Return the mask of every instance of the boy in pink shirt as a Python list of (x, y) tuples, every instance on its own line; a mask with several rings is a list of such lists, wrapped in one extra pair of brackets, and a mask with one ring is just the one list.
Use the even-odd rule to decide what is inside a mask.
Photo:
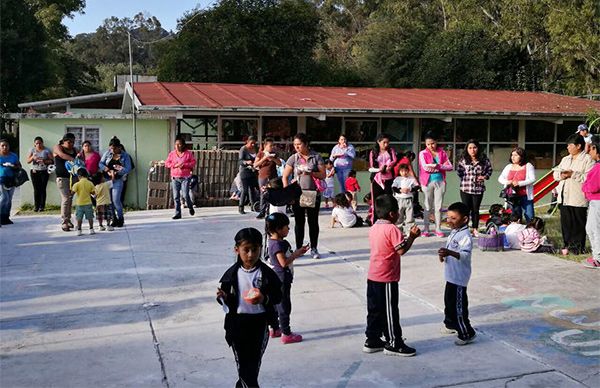
[[(384, 350), (385, 355), (408, 356), (413, 356), (417, 353), (415, 349), (406, 345), (402, 337), (402, 331), (399, 320), (398, 297), (398, 283), (400, 279), (400, 257), (408, 251), (416, 238), (420, 236), (420, 229), (414, 225), (410, 230), (409, 238), (405, 239), (401, 231), (395, 225), (398, 218), (398, 203), (394, 197), (386, 193), (376, 198), (375, 203), (375, 210), (377, 214), (377, 220), (370, 229), (369, 238), (371, 252), (367, 285), (367, 316), (366, 341), (363, 347), (363, 352), (372, 353)], [(385, 337), (386, 343), (381, 339), (382, 333)]]

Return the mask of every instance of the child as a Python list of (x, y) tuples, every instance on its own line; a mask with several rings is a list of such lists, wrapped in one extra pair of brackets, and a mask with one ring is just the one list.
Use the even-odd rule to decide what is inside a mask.
[(356, 196), (358, 192), (360, 192), (361, 189), (356, 178), (356, 171), (354, 170), (350, 170), (348, 174), (348, 178), (346, 179), (345, 186), (345, 190), (351, 194), (353, 198), (351, 202), (352, 207), (355, 212), (357, 209), (357, 205)]
[(410, 171), (408, 164), (401, 164), (398, 169), (399, 176), (395, 178), (392, 184), (392, 189), (394, 192), (394, 197), (397, 199), (399, 207), (399, 214), (398, 223), (400, 224), (404, 223), (407, 235), (410, 229), (414, 225), (413, 210), (413, 189), (419, 186), (415, 178), (409, 175)]
[[(95, 186), (96, 212), (100, 231), (104, 231), (108, 229), (109, 232), (115, 230), (111, 224), (112, 220), (112, 214), (113, 214), (110, 196), (110, 192), (112, 187), (112, 181), (105, 181), (103, 174), (96, 174), (92, 179)], [(107, 228), (103, 226), (103, 221), (106, 220)]]
[(289, 219), (286, 214), (278, 213), (274, 213), (266, 217), (266, 232), (269, 237), (268, 242), (269, 263), (271, 267), (275, 272), (282, 283), (282, 296), (281, 303), (276, 305), (281, 331), (276, 329), (271, 331), (271, 337), (277, 337), (281, 336), (281, 343), (286, 344), (301, 342), (303, 336), (292, 332), (290, 327), (291, 299), (291, 287), (293, 280), (293, 261), (307, 252), (310, 246), (306, 245), (292, 252), (291, 245), (285, 239), (289, 232)]
[(533, 217), (527, 225), (525, 229), (518, 233), (518, 239), (521, 249), (521, 251), (531, 253), (555, 253), (552, 245), (546, 243), (546, 237), (541, 235), (544, 230), (545, 224), (544, 220), (538, 217)]
[(458, 334), (458, 338), (454, 343), (459, 346), (466, 345), (475, 340), (476, 334), (470, 323), (468, 315), (468, 306), (467, 287), (471, 274), (472, 237), (468, 225), (470, 210), (463, 202), (456, 202), (448, 207), (447, 214), (447, 223), (453, 229), (447, 239), (446, 246), (438, 250), (439, 261), (445, 263), (445, 275), (446, 283), (444, 299), (445, 306), (444, 315), (445, 313), (444, 325), (441, 330), (442, 334)]
[[(369, 242), (371, 251), (367, 285), (367, 316), (366, 341), (363, 347), (363, 353), (373, 353), (383, 350), (384, 354), (400, 356), (413, 356), (417, 353), (415, 349), (406, 345), (402, 337), (402, 331), (399, 320), (398, 299), (398, 283), (400, 279), (400, 257), (408, 251), (420, 233), (419, 227), (415, 226), (411, 229), (409, 237), (405, 239), (401, 231), (395, 226), (398, 216), (398, 203), (390, 194), (383, 194), (375, 199), (375, 209), (378, 219), (373, 225), (369, 233)], [(382, 333), (385, 337), (386, 342), (381, 340)]]
[(330, 199), (333, 203), (334, 191), (334, 179), (335, 171), (332, 160), (327, 159), (325, 162), (326, 175), (325, 180), (326, 188), (323, 194), (325, 201), (325, 208), (329, 208), (329, 203)]
[(76, 205), (77, 232), (77, 236), (82, 236), (82, 223), (84, 214), (89, 223), (89, 234), (94, 236), (95, 232), (93, 226), (93, 209), (91, 195), (94, 194), (94, 185), (88, 180), (89, 174), (85, 168), (80, 168), (77, 170), (78, 182), (73, 185), (71, 189), (71, 193), (76, 194), (75, 206)]
[(369, 191), (363, 198), (363, 203), (365, 203), (368, 207), (368, 213), (366, 218), (364, 221), (365, 225), (370, 226), (371, 226), (372, 212), (373, 207), (372, 205), (371, 194)]
[(522, 217), (518, 214), (511, 214), (510, 218), (510, 222), (504, 231), (505, 235), (505, 249), (521, 249), (521, 246), (519, 242), (518, 237), (519, 233), (524, 230), (526, 226), (520, 223)]
[(336, 223), (339, 223), (343, 228), (347, 228), (358, 227), (363, 226), (363, 221), (361, 217), (357, 215), (355, 211), (352, 209), (346, 193), (340, 193), (335, 196), (334, 201), (335, 206), (332, 212), (331, 223), (331, 227), (334, 228)]
[(220, 286), (217, 290), (217, 301), (221, 304), (226, 313), (224, 326), (225, 330), (225, 338), (228, 344), (233, 350), (236, 361), (239, 378), (235, 386), (258, 387), (258, 376), (262, 357), (268, 341), (267, 321), (274, 311), (274, 306), (281, 302), (281, 283), (278, 277), (268, 265), (260, 260), (262, 247), (262, 234), (254, 228), (243, 228), (235, 236), (235, 251), (237, 255), (237, 260), (223, 275), (220, 280)]
[(502, 205), (498, 204), (492, 204), (489, 209), (489, 213), (490, 217), (486, 223), (486, 234), (490, 234), (497, 233), (499, 228), (502, 224), (502, 217), (504, 213), (504, 209)]

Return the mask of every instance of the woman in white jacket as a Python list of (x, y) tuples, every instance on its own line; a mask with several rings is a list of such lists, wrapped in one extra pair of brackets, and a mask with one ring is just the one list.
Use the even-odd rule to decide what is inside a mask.
[(520, 147), (515, 147), (511, 153), (510, 162), (503, 170), (498, 179), (499, 183), (503, 184), (509, 198), (509, 205), (513, 213), (519, 216), (524, 215), (527, 223), (534, 217), (533, 194), (533, 185), (536, 179), (534, 166), (527, 162), (526, 153), (524, 149)]

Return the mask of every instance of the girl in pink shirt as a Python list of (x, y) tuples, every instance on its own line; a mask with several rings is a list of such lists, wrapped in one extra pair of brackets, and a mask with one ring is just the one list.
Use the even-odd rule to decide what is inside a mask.
[[(380, 133), (377, 138), (375, 147), (370, 153), (369, 159), (370, 163), (371, 179), (371, 197), (374, 199), (383, 194), (388, 194), (392, 195), (392, 185), (394, 177), (393, 173), (397, 160), (396, 152), (389, 146), (390, 140), (388, 134)], [(373, 199), (372, 204), (372, 224), (377, 220), (377, 213), (375, 210), (375, 202)]]

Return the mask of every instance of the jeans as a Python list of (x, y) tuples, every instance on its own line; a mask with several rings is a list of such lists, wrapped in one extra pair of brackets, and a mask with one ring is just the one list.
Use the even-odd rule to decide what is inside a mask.
[(32, 170), (30, 175), (33, 186), (34, 192), (34, 209), (44, 209), (46, 201), (46, 189), (49, 178), (49, 174), (45, 170), (39, 171)]
[(3, 186), (5, 185), (0, 185), (0, 215), (2, 219), (6, 219), (10, 217), (10, 213), (12, 205), (12, 198), (15, 190), (14, 186), (8, 189)]
[(335, 173), (338, 179), (338, 181), (340, 185), (340, 192), (346, 192), (345, 186), (345, 182), (351, 169), (352, 169), (352, 165), (347, 167), (335, 167)]
[(70, 190), (70, 178), (65, 178), (57, 177), (56, 181), (61, 197), (61, 216), (63, 223), (70, 222), (71, 218), (72, 207), (72, 203), (73, 195)]
[(253, 210), (253, 204), (259, 199), (254, 197), (257, 189), (258, 189), (258, 181), (256, 176), (247, 176), (241, 178), (242, 184), (242, 191), (239, 203), (239, 207), (243, 209), (246, 201), (249, 203), (250, 210)]
[(514, 214), (519, 216), (524, 215), (527, 224), (534, 216), (534, 209), (533, 200), (528, 200), (526, 196), (521, 196), (519, 201), (519, 205), (515, 206), (510, 205), (511, 210)]
[(113, 184), (111, 192), (111, 200), (118, 219), (123, 218), (123, 205), (121, 199), (121, 194), (123, 190), (123, 181), (120, 179), (116, 179), (112, 181)]
[(586, 226), (586, 230), (591, 244), (592, 252), (592, 257), (600, 262), (600, 200), (590, 200), (589, 205)]
[(193, 203), (190, 196), (190, 192), (189, 188), (190, 178), (172, 178), (171, 185), (175, 207), (175, 215), (181, 215), (181, 200), (180, 193), (183, 192), (184, 196), (188, 209), (193, 209)]

